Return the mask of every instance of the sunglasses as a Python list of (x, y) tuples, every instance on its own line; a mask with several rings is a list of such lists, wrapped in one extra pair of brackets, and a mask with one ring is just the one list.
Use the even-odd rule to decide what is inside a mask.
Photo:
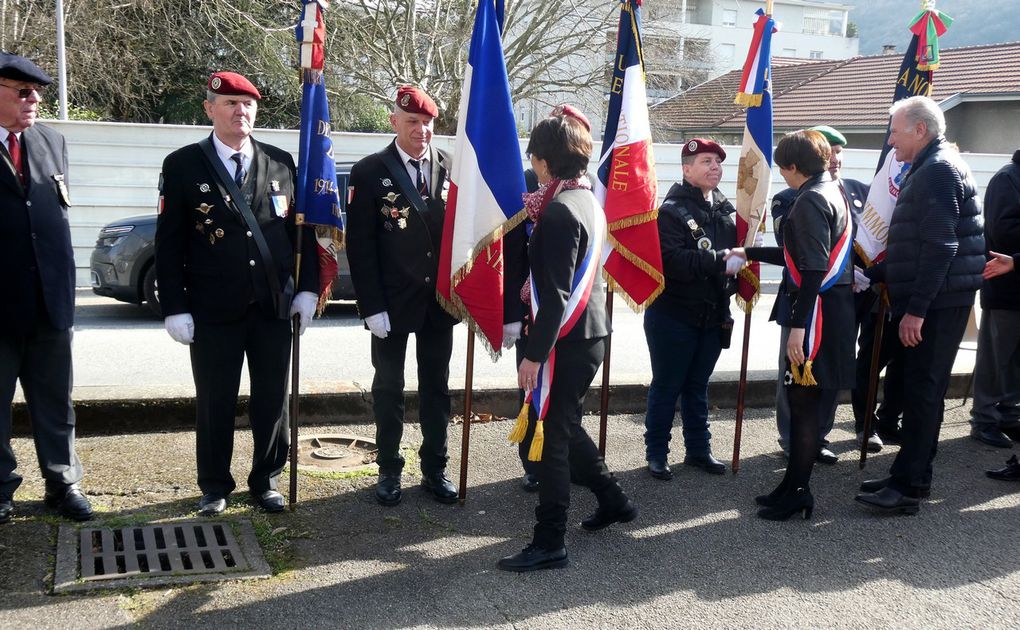
[(0, 86), (8, 88), (17, 91), (19, 99), (25, 99), (30, 98), (33, 92), (39, 93), (43, 89), (41, 86), (22, 88), (20, 88), (3, 83), (0, 83)]

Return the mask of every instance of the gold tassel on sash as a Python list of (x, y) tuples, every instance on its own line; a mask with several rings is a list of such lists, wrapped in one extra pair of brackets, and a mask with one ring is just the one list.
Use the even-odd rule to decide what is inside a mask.
[(544, 445), (544, 422), (538, 419), (528, 455), (528, 461), (537, 462), (542, 460), (542, 453)]
[(520, 444), (524, 439), (527, 429), (530, 406), (530, 402), (525, 402), (518, 416), (513, 428), (508, 436), (508, 440), (512, 443)]

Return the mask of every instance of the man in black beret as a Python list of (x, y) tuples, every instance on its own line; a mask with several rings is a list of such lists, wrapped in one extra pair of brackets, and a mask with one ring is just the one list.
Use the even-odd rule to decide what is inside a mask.
[(64, 137), (36, 121), (41, 89), (53, 81), (38, 66), (21, 56), (0, 51), (0, 194), (0, 268), (6, 271), (4, 298), (0, 302), (0, 523), (9, 521), (14, 511), (13, 494), (22, 481), (11, 446), (11, 406), (16, 383), (20, 380), (31, 418), (36, 450), (46, 487), (45, 503), (67, 518), (82, 521), (92, 518), (92, 506), (79, 488), (84, 471), (74, 449), (75, 417), (71, 400), (72, 380), (71, 347), (75, 281), (75, 267), (68, 221), (67, 152)]

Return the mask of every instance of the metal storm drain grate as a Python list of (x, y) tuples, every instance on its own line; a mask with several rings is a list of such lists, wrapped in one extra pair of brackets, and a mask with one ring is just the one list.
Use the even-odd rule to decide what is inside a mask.
[(54, 593), (132, 586), (149, 586), (266, 577), (270, 576), (270, 570), (261, 553), (250, 522), (243, 520), (232, 523), (224, 521), (192, 521), (114, 528), (89, 527), (80, 529), (66, 525), (60, 527), (54, 584)]

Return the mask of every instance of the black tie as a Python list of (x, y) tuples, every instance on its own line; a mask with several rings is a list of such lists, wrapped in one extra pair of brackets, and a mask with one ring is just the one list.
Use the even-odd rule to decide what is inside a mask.
[(242, 187), (245, 175), (243, 167), (243, 155), (239, 152), (232, 155), (231, 158), (236, 164), (236, 168), (234, 174), (234, 180), (238, 187), (238, 188)]
[(416, 188), (423, 198), (428, 197), (428, 189), (421, 168), (421, 161), (413, 159), (409, 159), (409, 163), (414, 167), (416, 174)]

